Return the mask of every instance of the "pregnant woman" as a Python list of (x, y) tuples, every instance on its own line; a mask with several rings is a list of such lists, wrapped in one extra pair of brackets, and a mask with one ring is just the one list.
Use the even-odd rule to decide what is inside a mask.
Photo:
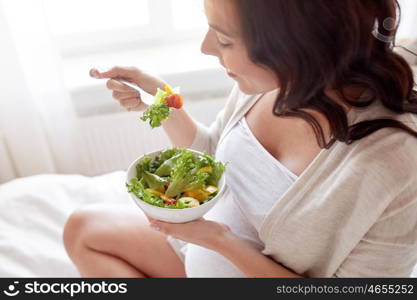
[[(398, 4), (393, 0), (318, 0), (314, 1), (294, 0), (205, 0), (205, 7), (209, 29), (202, 45), (203, 54), (214, 55), (237, 83), (226, 105), (209, 128), (193, 120), (184, 109), (174, 111), (163, 127), (174, 146), (190, 148), (214, 154), (218, 160), (230, 162), (227, 172), (228, 189), (217, 205), (202, 219), (184, 224), (170, 224), (152, 220), (120, 206), (87, 208), (74, 213), (67, 222), (64, 234), (65, 247), (82, 276), (93, 277), (390, 277), (408, 277), (417, 261), (417, 119), (417, 100), (411, 68), (404, 59), (393, 51)], [(134, 82), (151, 94), (165, 85), (164, 81), (134, 68), (116, 67), (106, 72), (92, 71), (93, 77), (109, 79), (107, 84), (114, 97), (128, 110), (142, 110), (146, 108), (137, 92), (110, 79), (122, 78)]]

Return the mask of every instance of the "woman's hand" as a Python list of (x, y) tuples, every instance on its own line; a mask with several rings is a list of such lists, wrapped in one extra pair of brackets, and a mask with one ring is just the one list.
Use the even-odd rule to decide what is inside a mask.
[(213, 250), (217, 250), (223, 247), (225, 243), (229, 238), (233, 238), (234, 236), (227, 225), (220, 223), (206, 220), (201, 218), (195, 221), (179, 224), (174, 224), (150, 219), (150, 226), (154, 229), (178, 239)]
[(141, 111), (147, 109), (148, 105), (142, 102), (140, 93), (131, 88), (112, 79), (122, 79), (134, 83), (147, 93), (154, 95), (158, 88), (163, 89), (166, 84), (163, 80), (155, 76), (146, 73), (134, 67), (122, 67), (116, 66), (105, 72), (102, 72), (97, 69), (90, 69), (90, 76), (99, 79), (109, 79), (107, 82), (107, 87), (113, 92), (112, 95), (115, 100), (119, 101), (120, 105), (129, 111)]
[(174, 224), (158, 221), (148, 218), (150, 222), (150, 226), (154, 229), (178, 239), (215, 251), (224, 256), (245, 274), (249, 277), (294, 277), (298, 278), (302, 276), (284, 267), (267, 256), (263, 255), (261, 251), (254, 247), (252, 243), (242, 239), (232, 233), (227, 225), (202, 219), (182, 224)]

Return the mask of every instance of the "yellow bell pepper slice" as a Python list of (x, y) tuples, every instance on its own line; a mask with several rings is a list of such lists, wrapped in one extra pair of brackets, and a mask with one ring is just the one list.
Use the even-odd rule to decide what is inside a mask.
[(146, 189), (146, 191), (156, 196), (161, 197), (163, 195), (165, 194), (160, 191), (152, 189)]
[(201, 189), (195, 189), (197, 190), (192, 190), (186, 191), (182, 194), (186, 197), (191, 197), (196, 199), (201, 202), (207, 200), (209, 195), (208, 193)]
[(171, 86), (167, 85), (165, 85), (164, 90), (165, 88), (165, 92), (169, 95), (173, 94), (173, 90), (172, 90)]

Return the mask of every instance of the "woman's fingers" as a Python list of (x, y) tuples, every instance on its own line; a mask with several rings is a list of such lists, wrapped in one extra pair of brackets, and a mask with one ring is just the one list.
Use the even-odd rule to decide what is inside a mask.
[(141, 111), (146, 109), (147, 107), (147, 105), (142, 102), (141, 102), (139, 98), (129, 98), (131, 99), (127, 99), (119, 101), (121, 106), (122, 106), (129, 111)]
[(115, 80), (108, 80), (106, 84), (107, 88), (110, 90), (120, 92), (131, 92), (135, 91), (137, 93), (134, 89), (131, 88), (126, 85), (119, 82)]
[(133, 98), (137, 98), (140, 99), (140, 94), (136, 91), (127, 91), (125, 92), (113, 91), (112, 96), (114, 99), (119, 100), (119, 101)]
[(133, 67), (126, 67), (116, 66), (105, 72), (101, 72), (101, 78), (118, 78), (133, 79), (137, 77), (141, 73), (137, 68)]
[(89, 73), (92, 78), (101, 79), (102, 77), (101, 78), (101, 73), (98, 69), (94, 68), (92, 69), (91, 69)]
[(127, 67), (115, 66), (109, 70), (105, 71), (99, 68), (93, 68), (89, 71), (91, 77), (99, 79), (110, 78), (121, 78), (132, 79), (137, 77), (140, 73), (140, 72), (137, 68), (133, 67)]
[(115, 79), (121, 78), (133, 82), (137, 82), (139, 77), (143, 74), (140, 70), (134, 67), (122, 67), (116, 66), (107, 71), (104, 71), (98, 68), (91, 69), (89, 73), (91, 77), (98, 79), (109, 79), (106, 83), (107, 88), (112, 91), (112, 95), (114, 99), (118, 101), (126, 110), (131, 111), (142, 111), (147, 109), (148, 105), (144, 104), (141, 100), (141, 96), (139, 92), (126, 85), (119, 82)]
[(119, 101), (121, 105), (127, 109), (131, 109), (135, 107), (141, 103), (140, 99), (136, 97), (137, 98), (130, 98), (122, 100)]
[(90, 76), (97, 79), (109, 79), (107, 82), (107, 86), (110, 90), (123, 92), (126, 91), (132, 91), (133, 89), (115, 80), (120, 79), (126, 80), (133, 83), (137, 85), (147, 93), (153, 95), (157, 92), (157, 88), (164, 89), (166, 83), (161, 79), (153, 75), (148, 74), (137, 68), (133, 67), (124, 67), (116, 66), (107, 71), (102, 70), (98, 68), (94, 68), (90, 70)]

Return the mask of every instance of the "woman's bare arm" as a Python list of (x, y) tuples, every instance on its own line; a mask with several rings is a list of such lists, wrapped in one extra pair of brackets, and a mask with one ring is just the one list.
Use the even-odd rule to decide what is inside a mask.
[(170, 114), (170, 117), (162, 123), (162, 127), (169, 138), (173, 146), (178, 147), (182, 147), (187, 148), (191, 146), (195, 136), (197, 130), (195, 121), (191, 117), (183, 108), (179, 109), (173, 109)]

